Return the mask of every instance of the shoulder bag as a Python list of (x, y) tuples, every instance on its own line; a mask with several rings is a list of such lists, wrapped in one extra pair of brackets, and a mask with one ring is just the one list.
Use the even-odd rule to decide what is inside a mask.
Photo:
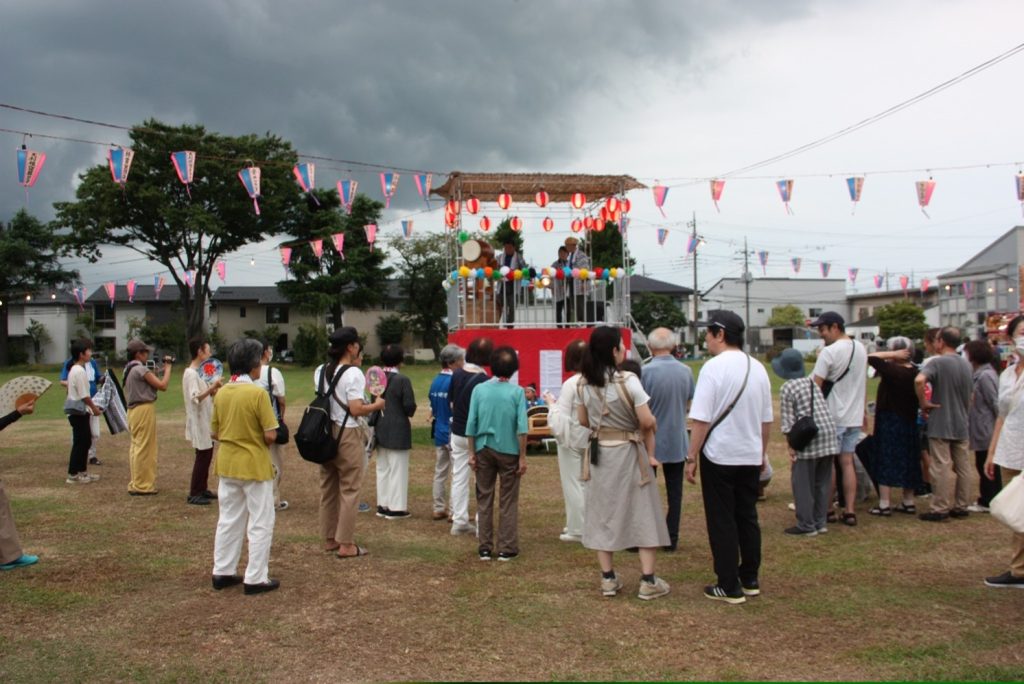
[(835, 384), (842, 380), (849, 372), (852, 366), (856, 350), (856, 342), (851, 339), (851, 355), (847, 366), (843, 373), (834, 381), (831, 381), (826, 379), (822, 382), (821, 389), (823, 395), (826, 399), (831, 392)]
[(745, 391), (746, 387), (748, 383), (751, 365), (751, 358), (749, 354), (745, 354), (747, 361), (747, 367), (743, 382), (739, 391), (736, 396), (723, 412), (710, 426), (707, 431), (700, 449), (700, 454), (706, 458), (704, 453), (704, 449), (710, 436), (716, 427), (720, 425), (735, 407)]
[(813, 378), (807, 378), (810, 385), (810, 414), (805, 416), (801, 416), (794, 422), (786, 436), (789, 447), (798, 452), (802, 451), (807, 448), (820, 431), (814, 419), (815, 385)]
[(280, 415), (279, 406), (274, 392), (273, 377), (273, 372), (274, 368), (268, 365), (268, 391), (271, 397), (271, 401), (275, 408), (279, 423), (275, 440), (275, 444), (281, 445), (288, 444), (290, 437), (289, 428)]

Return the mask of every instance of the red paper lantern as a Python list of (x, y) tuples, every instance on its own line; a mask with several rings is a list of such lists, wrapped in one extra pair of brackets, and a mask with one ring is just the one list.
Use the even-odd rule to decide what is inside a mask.
[(545, 190), (541, 190), (536, 193), (535, 198), (535, 202), (540, 208), (546, 207), (549, 201), (549, 194)]
[(585, 194), (580, 192), (572, 193), (571, 200), (571, 204), (574, 208), (578, 210), (582, 208), (586, 203), (586, 198)]
[(576, 233), (579, 233), (583, 228), (583, 221), (577, 218), (572, 221), (571, 226), (571, 230)]
[(607, 221), (611, 220), (611, 213), (607, 207), (601, 207), (599, 211), (599, 216), (601, 221), (607, 222)]
[(447, 211), (445, 213), (445, 221), (446, 225), (452, 228), (456, 227), (457, 221), (457, 214)]
[(488, 216), (483, 216), (480, 220), (479, 224), (481, 229), (485, 232), (489, 231), (491, 227), (491, 221)]
[(620, 207), (620, 200), (616, 197), (612, 196), (606, 200), (605, 207), (610, 214), (616, 212)]
[(554, 221), (550, 217), (546, 217), (542, 222), (542, 226), (545, 232), (551, 232), (554, 227)]
[(631, 206), (631, 201), (627, 198), (622, 198), (619, 202), (619, 207), (622, 213), (625, 214), (629, 213)]
[(606, 226), (606, 222), (603, 220), (595, 220), (595, 224), (594, 229), (597, 232), (602, 232)]
[(513, 216), (510, 221), (510, 226), (513, 231), (518, 232), (522, 229), (523, 223), (521, 219), (517, 216)]
[(622, 219), (623, 215), (623, 211), (621, 209), (614, 212), (611, 217), (611, 221), (617, 224), (621, 224)]
[(595, 226), (595, 219), (591, 216), (586, 216), (583, 221), (584, 228), (588, 230), (593, 230)]
[(456, 199), (452, 198), (447, 201), (446, 208), (446, 214), (459, 214), (459, 203)]
[(507, 192), (503, 192), (498, 195), (497, 200), (498, 206), (503, 210), (507, 210), (511, 206), (512, 200), (511, 195)]
[(480, 207), (480, 201), (476, 196), (472, 196), (464, 202), (465, 207), (467, 211), (471, 214), (477, 214)]

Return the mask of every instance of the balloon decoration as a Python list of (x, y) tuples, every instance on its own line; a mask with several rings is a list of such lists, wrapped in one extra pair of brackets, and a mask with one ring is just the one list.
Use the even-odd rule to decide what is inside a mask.
[(373, 246), (376, 240), (377, 224), (365, 224), (364, 228), (366, 239), (369, 245), (371, 253), (373, 250)]
[(795, 273), (799, 274), (801, 267), (802, 263), (802, 259), (799, 257), (792, 257), (791, 262), (794, 272)]
[(402, 232), (405, 239), (407, 240), (411, 238), (413, 229), (413, 220), (402, 220), (401, 222)]
[(791, 215), (794, 214), (789, 204), (791, 200), (794, 182), (791, 178), (786, 180), (780, 180), (776, 182), (777, 188), (785, 207), (787, 213)]
[(137, 282), (133, 279), (129, 279), (126, 284), (126, 289), (129, 303), (134, 303), (134, 297), (137, 287)]
[(380, 175), (381, 187), (385, 202), (385, 209), (389, 208), (391, 199), (394, 195), (396, 191), (399, 178), (399, 174), (392, 172), (382, 172)]
[(853, 207), (851, 214), (855, 213), (856, 207), (861, 198), (864, 181), (865, 180), (863, 176), (848, 177), (846, 180), (851, 201), (852, 201)]
[(344, 233), (337, 233), (332, 235), (332, 241), (336, 251), (343, 260), (345, 259), (343, 252), (344, 244)]
[(488, 216), (483, 216), (480, 220), (479, 225), (482, 231), (487, 232), (491, 229), (491, 221)]
[(358, 181), (354, 180), (339, 180), (336, 185), (341, 203), (347, 214), (352, 214), (352, 206), (357, 193)]
[(470, 234), (466, 231), (463, 230), (458, 233), (458, 240), (460, 244), (464, 244), (466, 242), (470, 239)]
[(432, 180), (432, 174), (428, 173), (426, 174), (418, 174), (414, 175), (414, 179), (419, 195), (427, 204), (429, 209), (429, 197)]
[(554, 221), (549, 217), (545, 217), (542, 222), (542, 227), (545, 232), (551, 232), (554, 228)]
[(545, 190), (541, 189), (535, 195), (535, 202), (537, 206), (542, 208), (546, 207), (550, 199), (549, 194)]
[(480, 201), (476, 196), (472, 196), (464, 202), (467, 212), (474, 215), (477, 214), (480, 208)]
[(932, 178), (925, 181), (918, 181), (915, 183), (918, 200), (919, 205), (923, 214), (928, 218), (930, 217), (925, 209), (929, 205), (936, 183)]
[(852, 267), (848, 269), (848, 276), (851, 284), (856, 284), (857, 277), (859, 272), (859, 268)]
[(820, 266), (821, 268), (821, 273), (823, 278), (828, 278), (831, 266), (830, 262), (821, 262)]
[(323, 250), (323, 239), (318, 238), (310, 241), (310, 245), (315, 256), (319, 260), (322, 258)]
[(119, 147), (108, 150), (108, 163), (114, 183), (118, 184), (124, 189), (128, 177), (134, 154), (133, 150)]
[(657, 238), (658, 244), (663, 246), (668, 236), (669, 231), (667, 229), (659, 228), (657, 230)]
[(512, 197), (508, 192), (502, 191), (497, 198), (497, 203), (500, 209), (504, 210), (508, 210), (512, 203)]
[(663, 208), (669, 189), (667, 186), (660, 185), (656, 180), (656, 185), (652, 188), (655, 205), (659, 210), (664, 218), (666, 215)]
[(725, 180), (717, 179), (710, 180), (711, 195), (716, 211), (720, 213), (720, 209), (718, 204), (724, 190)]
[(884, 276), (880, 274), (873, 276), (874, 284), (877, 289), (881, 289), (884, 282)]
[(292, 170), (297, 182), (304, 192), (305, 192), (313, 199), (317, 206), (321, 205), (313, 192), (315, 185), (315, 165), (312, 163), (299, 163), (294, 166)]
[(255, 214), (260, 216), (260, 210), (258, 200), (260, 196), (261, 184), (261, 172), (260, 168), (255, 166), (251, 161), (249, 165), (238, 172), (238, 176), (246, 191), (253, 202)]
[(759, 263), (762, 267), (763, 275), (766, 275), (766, 266), (769, 254), (766, 250), (762, 250), (758, 252)]
[(514, 231), (519, 233), (522, 229), (523, 225), (523, 221), (517, 216), (513, 216), (510, 221), (510, 228)]
[(196, 157), (196, 151), (180, 151), (174, 152), (170, 155), (172, 163), (178, 176), (180, 182), (184, 184), (189, 198), (191, 199), (190, 186), (193, 183)]

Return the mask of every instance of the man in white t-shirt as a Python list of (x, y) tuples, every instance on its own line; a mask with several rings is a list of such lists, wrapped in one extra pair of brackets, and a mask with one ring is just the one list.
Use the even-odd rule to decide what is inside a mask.
[(701, 470), (704, 507), (717, 584), (704, 587), (706, 598), (734, 604), (745, 602), (747, 596), (760, 595), (758, 576), (761, 559), (761, 537), (756, 508), (760, 473), (767, 463), (767, 448), (773, 416), (770, 381), (763, 365), (743, 352), (744, 321), (732, 311), (719, 310), (710, 313), (705, 339), (709, 353), (714, 357), (700, 369), (690, 413), (693, 425), (685, 473), (687, 481), (695, 484), (698, 462)]
[[(259, 379), (254, 383), (270, 393), (271, 404), (280, 424), (285, 425), (285, 411), (286, 407), (285, 384), (283, 376), (279, 370), (270, 366), (273, 355), (273, 347), (264, 341)], [(275, 476), (273, 490), (276, 511), (286, 510), (289, 506), (288, 501), (280, 498), (280, 483), (282, 475), (283, 457), (286, 445), (271, 443), (269, 447)]]
[(844, 510), (842, 522), (850, 527), (858, 523), (855, 512), (857, 481), (854, 461), (855, 451), (864, 422), (867, 369), (867, 352), (861, 343), (850, 338), (845, 331), (845, 322), (842, 316), (835, 312), (826, 312), (810, 323), (810, 327), (817, 328), (826, 346), (820, 350), (813, 372), (814, 380), (827, 396), (828, 405), (835, 421), (839, 454), (839, 468), (841, 472)]

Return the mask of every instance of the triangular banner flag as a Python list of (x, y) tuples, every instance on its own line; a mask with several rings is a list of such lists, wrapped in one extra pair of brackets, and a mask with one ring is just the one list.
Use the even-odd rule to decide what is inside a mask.
[(347, 213), (351, 215), (352, 209), (352, 205), (356, 195), (358, 181), (352, 180), (339, 180), (337, 183), (337, 188), (340, 200)]
[(620, 234), (624, 237), (627, 237), (628, 226), (631, 219), (627, 216), (623, 215), (620, 220), (618, 226)]
[(689, 255), (695, 253), (698, 245), (698, 238), (692, 235), (688, 237), (686, 252), (688, 256)]
[(654, 202), (664, 218), (666, 216), (663, 208), (669, 189), (668, 187), (658, 184), (653, 187)]
[(407, 240), (411, 238), (413, 229), (413, 220), (402, 220), (401, 225), (404, 238)]
[(766, 266), (769, 254), (766, 250), (760, 250), (758, 254), (759, 261), (762, 267), (763, 275), (766, 275)]
[(129, 303), (134, 303), (134, 296), (136, 291), (137, 285), (136, 281), (132, 279), (129, 279), (126, 284), (127, 295)]
[(972, 281), (967, 281), (962, 284), (963, 292), (966, 298), (969, 299), (973, 298), (975, 290), (975, 283)]
[(315, 164), (311, 163), (298, 163), (293, 168), (293, 173), (299, 186), (313, 199), (317, 206), (321, 205), (312, 190), (315, 188)]
[(922, 294), (926, 293), (931, 283), (929, 279), (926, 278), (921, 280), (921, 290)]
[(668, 235), (669, 230), (661, 228), (657, 228), (657, 240), (659, 245), (664, 245)]
[(261, 184), (261, 168), (251, 165), (242, 169), (238, 172), (238, 176), (250, 198), (252, 199), (256, 216), (260, 215), (260, 210), (258, 200), (260, 196)]
[(884, 276), (879, 274), (874, 276), (874, 282), (876, 289), (880, 289), (884, 282)]
[(905, 292), (908, 288), (909, 284), (909, 277), (904, 275), (899, 277), (899, 282), (901, 287)]
[(25, 187), (26, 203), (28, 198), (28, 188), (32, 187), (37, 180), (46, 159), (45, 153), (26, 149), (25, 145), (24, 144), (17, 152), (17, 160), (19, 184)]
[(865, 178), (861, 176), (847, 178), (846, 180), (850, 197), (853, 205), (852, 215), (855, 211), (857, 203), (860, 201)]
[(154, 276), (154, 286), (155, 298), (159, 300), (161, 292), (165, 284), (165, 276)]
[(373, 252), (373, 246), (376, 240), (377, 224), (365, 224), (364, 228), (366, 239), (370, 247), (370, 251)]
[(288, 266), (289, 266), (292, 254), (292, 247), (286, 246), (279, 247), (280, 251), (281, 261), (287, 270)]
[(114, 306), (116, 295), (116, 282), (108, 282), (104, 284), (104, 288), (110, 301), (110, 307), (113, 308)]
[(720, 214), (720, 211), (718, 203), (721, 198), (724, 188), (725, 180), (715, 179), (710, 181), (711, 196), (716, 209)]
[(321, 259), (323, 252), (323, 239), (315, 239), (310, 241), (310, 245), (315, 256), (319, 260)]
[(429, 196), (431, 188), (432, 178), (432, 174), (428, 173), (424, 174), (418, 174), (414, 175), (414, 178), (418, 193), (422, 199), (426, 202), (429, 208)]
[(791, 178), (786, 180), (780, 180), (776, 182), (777, 188), (785, 207), (787, 213), (792, 215), (793, 212), (789, 204), (791, 200), (794, 182)]
[(858, 276), (859, 270), (858, 268), (848, 268), (848, 274), (851, 284), (855, 284)]
[(226, 282), (226, 262), (223, 260), (219, 260), (216, 264), (215, 268), (218, 276), (222, 283)]
[(924, 209), (929, 205), (936, 183), (933, 179), (929, 179), (926, 181), (917, 181), (915, 184), (919, 205), (923, 214), (928, 218), (931, 218)]
[(185, 185), (188, 196), (191, 200), (190, 187), (193, 181), (196, 156), (196, 151), (179, 151), (171, 154), (171, 159), (180, 181)]
[(385, 209), (389, 208), (391, 198), (394, 196), (396, 190), (399, 177), (399, 174), (392, 172), (382, 172), (380, 176), (382, 192), (385, 200)]
[(795, 257), (791, 259), (792, 266), (795, 273), (799, 273), (802, 263), (802, 259), (799, 257)]
[(828, 278), (831, 266), (830, 262), (821, 262), (820, 266), (821, 268), (821, 273), (823, 278)]
[(73, 289), (72, 292), (75, 299), (79, 306), (80, 310), (84, 311), (84, 288), (79, 287)]
[(1024, 213), (1024, 173), (1018, 173), (1015, 178), (1017, 198), (1021, 204), (1022, 208), (1022, 213)]
[(114, 183), (124, 187), (127, 181), (134, 154), (133, 150), (118, 147), (108, 150), (108, 162)]
[(333, 235), (332, 236), (332, 241), (336, 251), (343, 260), (344, 258), (343, 250), (344, 244), (344, 233), (338, 233)]

